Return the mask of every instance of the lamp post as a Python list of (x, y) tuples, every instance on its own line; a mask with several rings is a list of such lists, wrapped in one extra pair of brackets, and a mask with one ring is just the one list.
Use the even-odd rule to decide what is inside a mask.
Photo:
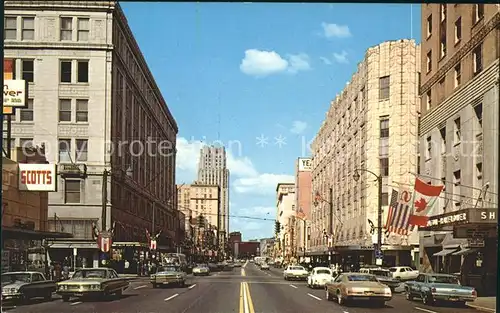
[[(382, 253), (382, 196), (382, 176), (375, 173), (369, 170), (365, 169), (355, 169), (354, 171), (353, 178), (356, 182), (359, 181), (360, 177), (359, 171), (363, 171), (369, 173), (375, 176), (378, 184), (378, 205), (377, 216), (378, 214), (377, 223), (377, 248), (375, 254), (377, 261), (375, 262), (380, 262), (379, 259), (381, 259)], [(380, 263), (376, 265), (381, 265)]]

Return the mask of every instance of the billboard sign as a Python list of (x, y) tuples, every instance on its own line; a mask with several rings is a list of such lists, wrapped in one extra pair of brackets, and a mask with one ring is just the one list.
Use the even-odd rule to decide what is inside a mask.
[(21, 108), (25, 108), (28, 104), (27, 94), (28, 90), (27, 81), (23, 80), (4, 80), (3, 95), (3, 105), (6, 107)]
[(20, 163), (19, 166), (19, 191), (39, 191), (52, 192), (57, 191), (57, 168), (56, 164), (24, 164)]
[(298, 161), (299, 172), (307, 172), (312, 171), (312, 159), (310, 158), (299, 158)]

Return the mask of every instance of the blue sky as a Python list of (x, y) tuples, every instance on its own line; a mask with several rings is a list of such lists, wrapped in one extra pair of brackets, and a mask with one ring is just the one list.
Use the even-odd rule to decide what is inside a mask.
[[(309, 156), (308, 144), (314, 137), (322, 122), (330, 102), (345, 86), (356, 69), (358, 61), (363, 59), (366, 49), (385, 41), (414, 37), (420, 42), (420, 7), (416, 5), (386, 4), (294, 4), (278, 3), (256, 4), (234, 3), (124, 3), (122, 5), (132, 30), (167, 103), (179, 126), (178, 142), (177, 183), (189, 183), (195, 178), (199, 148), (204, 143), (213, 143), (218, 140), (228, 148), (231, 176), (230, 205), (231, 215), (273, 219), (275, 215), (275, 190), (277, 182), (293, 182), (295, 159), (300, 156)], [(274, 222), (231, 217), (230, 231), (242, 231), (244, 239), (272, 237)]]

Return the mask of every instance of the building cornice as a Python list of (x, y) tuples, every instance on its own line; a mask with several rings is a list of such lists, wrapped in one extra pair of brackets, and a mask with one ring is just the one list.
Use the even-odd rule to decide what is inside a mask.
[(4, 41), (4, 48), (7, 49), (44, 50), (48, 49), (55, 50), (74, 50), (111, 51), (113, 50), (113, 45), (105, 44), (88, 43), (68, 42), (46, 42), (36, 41), (32, 42), (20, 41)]
[(23, 10), (37, 10), (43, 9), (53, 11), (61, 10), (82, 11), (101, 11), (106, 10), (110, 12), (113, 11), (118, 3), (118, 1), (108, 1), (104, 0), (94, 1), (89, 0), (87, 1), (78, 1), (38, 0), (30, 1), (22, 0), (18, 1), (10, 0), (5, 0), (4, 3), (4, 10), (14, 10), (18, 9)]

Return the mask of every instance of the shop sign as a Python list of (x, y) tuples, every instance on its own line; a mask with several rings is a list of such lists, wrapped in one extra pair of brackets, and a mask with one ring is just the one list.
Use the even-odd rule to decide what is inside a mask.
[(308, 172), (312, 171), (312, 159), (310, 158), (299, 158), (298, 161), (299, 172)]
[(468, 246), (471, 248), (481, 248), (485, 247), (485, 242), (484, 238), (469, 238), (468, 241)]
[(463, 223), (468, 221), (468, 214), (467, 210), (466, 212), (460, 211), (462, 212), (456, 212), (453, 214), (441, 215), (430, 217), (428, 223), (427, 222), (427, 227), (438, 226), (442, 226), (451, 225), (459, 223)]
[(5, 80), (4, 83), (3, 94), (4, 92), (3, 98), (3, 102), (4, 106), (18, 108), (25, 108), (27, 105), (27, 90), (28, 92), (27, 82), (24, 80)]
[(56, 164), (25, 164), (21, 163), (19, 166), (19, 190), (24, 191), (38, 191), (53, 192), (57, 191), (57, 168)]

